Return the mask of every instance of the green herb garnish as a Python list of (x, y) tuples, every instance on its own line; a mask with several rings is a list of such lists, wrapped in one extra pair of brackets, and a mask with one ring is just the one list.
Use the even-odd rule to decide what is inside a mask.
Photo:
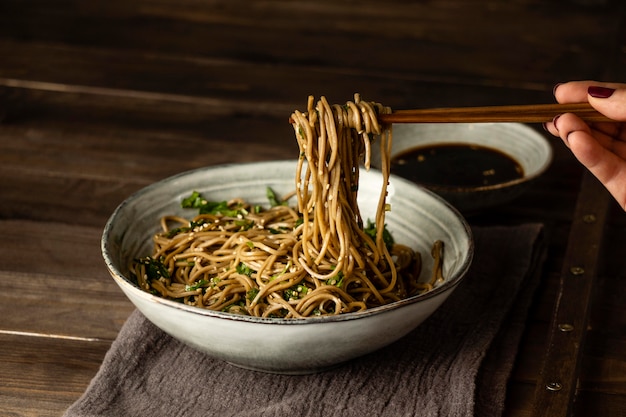
[[(383, 231), (383, 240), (388, 250), (391, 250), (395, 242), (392, 235), (387, 229), (386, 225), (385, 223)], [(374, 223), (370, 220), (368, 220), (367, 225), (364, 229), (364, 232), (369, 236), (375, 241), (377, 234), (377, 229)]]
[(169, 272), (166, 266), (162, 262), (161, 260), (153, 259), (151, 256), (141, 258), (134, 260), (138, 263), (146, 266), (146, 275), (149, 280), (153, 279), (157, 280), (161, 278), (169, 278)]
[(337, 286), (335, 287), (341, 288), (343, 284), (343, 282), (344, 276), (342, 271), (339, 271), (337, 275), (336, 276), (325, 281), (325, 284), (328, 285)]
[(250, 277), (254, 271), (254, 270), (247, 266), (245, 263), (241, 262), (237, 265), (236, 270), (239, 274), (241, 274)]
[(205, 214), (222, 215), (231, 217), (235, 217), (241, 213), (241, 209), (237, 208), (234, 209), (228, 206), (227, 201), (214, 202), (208, 201), (197, 191), (193, 191), (191, 195), (183, 199), (181, 203), (182, 208), (198, 209), (199, 214)]
[(283, 206), (288, 204), (286, 203), (288, 202), (279, 200), (279, 199), (273, 189), (267, 186), (266, 191), (266, 195), (268, 199), (271, 206), (273, 207), (278, 206)]
[(297, 284), (290, 288), (286, 289), (283, 293), (283, 297), (286, 301), (290, 301), (299, 299), (307, 295), (309, 291), (308, 287), (302, 284)]
[(257, 288), (252, 288), (246, 292), (246, 299), (250, 301), (253, 301), (259, 292), (259, 289)]
[(210, 281), (202, 279), (190, 285), (186, 285), (185, 287), (185, 291), (194, 291), (210, 283), (208, 282)]

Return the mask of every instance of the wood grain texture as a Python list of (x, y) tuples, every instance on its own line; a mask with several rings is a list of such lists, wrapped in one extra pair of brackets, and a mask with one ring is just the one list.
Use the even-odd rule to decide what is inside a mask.
[(532, 416), (568, 417), (572, 411), (576, 393), (585, 342), (587, 338), (588, 319), (591, 309), (592, 292), (595, 288), (602, 260), (602, 251), (610, 197), (598, 181), (588, 173), (583, 179), (568, 242), (567, 249), (561, 272), (558, 291), (540, 377), (536, 387), (533, 411)]
[[(0, 228), (0, 279), (6, 284), (0, 298), (0, 414), (12, 416), (59, 416), (85, 389), (132, 307), (108, 276), (99, 252), (102, 227), (116, 206), (137, 189), (175, 173), (208, 165), (298, 157), (289, 120), (292, 110), (305, 108), (307, 95), (324, 95), (336, 103), (350, 99), (355, 92), (398, 109), (550, 103), (554, 83), (572, 79), (626, 80), (626, 3), (615, 0), (572, 0), (560, 3), (531, 0), (362, 1), (343, 1), (141, 0), (3, 0), (0, 4)], [(543, 222), (550, 236), (547, 259), (508, 389), (506, 417), (530, 416), (562, 270), (583, 170), (559, 140), (549, 137), (555, 151), (553, 165), (524, 196), (514, 202), (472, 216), (469, 221), (478, 225)], [(626, 332), (626, 266), (622, 252), (626, 215), (612, 203), (608, 219), (604, 261), (594, 289), (572, 416), (626, 415)]]
[[(604, 63), (584, 58), (586, 50), (608, 56), (615, 46), (614, 30), (618, 30), (621, 16), (611, 7), (562, 7), (538, 1), (519, 1), (503, 3), (496, 1), (391, 2), (382, 6), (376, 2), (360, 2), (357, 8), (350, 2), (319, 1), (313, 6), (304, 2), (268, 1), (250, 3), (239, 1), (217, 1), (206, 4), (192, 0), (180, 2), (162, 1), (106, 2), (54, 1), (31, 1), (27, 3), (13, 0), (3, 3), (0, 25), (5, 36), (16, 39), (44, 39), (50, 42), (140, 51), (146, 54), (200, 57), (219, 57), (257, 62), (285, 63), (354, 72), (358, 68), (371, 71), (390, 71), (402, 75), (419, 73), (432, 79), (470, 80), (476, 83), (504, 82), (536, 87), (565, 79), (604, 75)], [(573, 31), (569, 28), (585, 26), (586, 30)], [(526, 74), (520, 82), (520, 72)]]
[(36, 417), (60, 417), (68, 406), (83, 393), (98, 368), (112, 341), (91, 341), (71, 340), (47, 337), (6, 334), (0, 333), (0, 344), (4, 347), (0, 354), (0, 373), (2, 380), (0, 387), (0, 410), (3, 416)]

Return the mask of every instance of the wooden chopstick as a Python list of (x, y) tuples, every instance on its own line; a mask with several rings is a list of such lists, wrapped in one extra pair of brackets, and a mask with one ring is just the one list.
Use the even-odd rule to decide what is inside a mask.
[(491, 106), (479, 107), (443, 108), (404, 110), (398, 110), (391, 113), (379, 115), (379, 121), (386, 124), (391, 123), (462, 123), (506, 122), (539, 123), (552, 121), (555, 116), (565, 113), (574, 113), (587, 122), (610, 121), (610, 119), (595, 110), (587, 103), (577, 103), (575, 104), (550, 104), (528, 105)]

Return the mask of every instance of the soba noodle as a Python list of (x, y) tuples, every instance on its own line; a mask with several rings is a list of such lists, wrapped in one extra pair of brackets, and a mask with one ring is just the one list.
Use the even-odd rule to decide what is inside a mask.
[[(309, 96), (306, 113), (295, 111), (290, 117), (301, 154), (295, 173), (295, 206), (288, 205), (289, 195), (280, 199), (268, 188), (268, 198), (273, 203), (270, 208), (254, 206), (240, 199), (223, 202), (208, 202), (196, 191), (183, 201), (183, 207), (199, 209), (200, 214), (190, 220), (172, 215), (161, 218), (162, 231), (154, 236), (154, 251), (151, 256), (135, 260), (132, 270), (141, 288), (167, 298), (203, 308), (264, 317), (300, 318), (360, 311), (430, 290), (437, 280), (441, 280), (441, 243), (434, 244), (435, 271), (429, 283), (418, 282), (421, 266), (420, 254), (406, 246), (395, 243), (385, 226), (386, 201), (391, 143), (391, 127), (378, 125), (377, 114), (391, 112), (380, 104), (362, 101), (357, 94), (353, 102), (331, 106), (323, 96), (317, 103)], [(371, 147), (376, 137), (381, 148), (383, 183), (374, 221), (364, 225), (357, 202), (360, 164), (369, 169)]]

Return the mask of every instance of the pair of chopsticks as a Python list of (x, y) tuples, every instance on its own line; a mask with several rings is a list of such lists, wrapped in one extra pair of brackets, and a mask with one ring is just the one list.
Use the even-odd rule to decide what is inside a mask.
[(491, 106), (481, 107), (441, 108), (428, 109), (398, 110), (391, 113), (379, 115), (379, 121), (384, 124), (395, 123), (474, 123), (497, 122), (543, 123), (552, 121), (555, 116), (565, 113), (573, 113), (577, 115), (583, 120), (589, 122), (599, 122), (612, 120), (593, 109), (588, 103), (577, 103), (575, 104), (550, 104), (528, 105)]

